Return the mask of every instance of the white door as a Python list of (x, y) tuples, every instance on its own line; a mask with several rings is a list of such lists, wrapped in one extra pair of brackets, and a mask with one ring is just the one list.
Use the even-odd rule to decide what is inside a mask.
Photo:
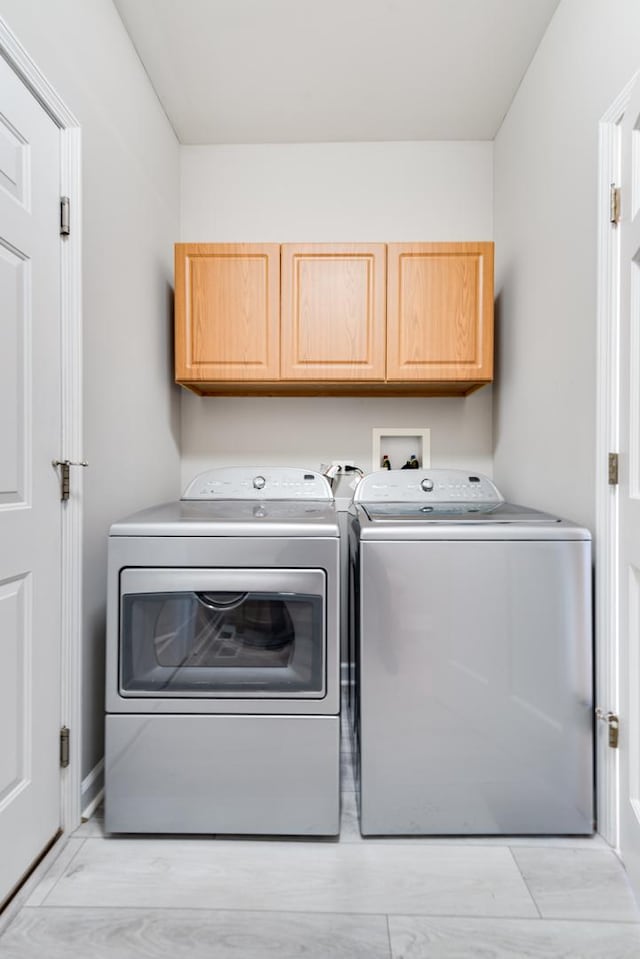
[(623, 859), (636, 888), (640, 891), (640, 83), (636, 83), (623, 118), (621, 130), (622, 145), (622, 214), (620, 227), (620, 450), (619, 527), (619, 592), (618, 603), (620, 634), (620, 843)]
[(60, 724), (60, 583), (61, 512), (59, 479), (51, 463), (60, 453), (61, 394), (59, 193), (60, 189), (60, 136), (58, 128), (0, 56), (0, 733), (0, 904), (5, 899), (60, 828), (59, 728)]

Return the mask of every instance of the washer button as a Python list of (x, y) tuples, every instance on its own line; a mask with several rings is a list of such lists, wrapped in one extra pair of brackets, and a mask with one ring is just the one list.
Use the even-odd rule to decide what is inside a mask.
[(421, 481), (421, 489), (426, 492), (431, 492), (434, 488), (434, 484), (433, 480), (429, 478), (426, 478)]
[(259, 475), (253, 478), (253, 484), (254, 488), (259, 490), (264, 488), (266, 484), (266, 480), (263, 476)]

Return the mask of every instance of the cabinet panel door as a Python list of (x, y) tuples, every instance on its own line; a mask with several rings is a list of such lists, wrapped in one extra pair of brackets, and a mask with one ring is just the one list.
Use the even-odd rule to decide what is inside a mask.
[(279, 280), (280, 248), (278, 244), (177, 244), (175, 251), (175, 313), (176, 381), (254, 381), (278, 379), (279, 373)]
[(384, 244), (287, 244), (282, 247), (281, 370), (281, 378), (289, 380), (329, 380), (347, 382), (357, 380), (385, 380), (385, 268), (386, 252)]
[(431, 244), (392, 244), (388, 245), (387, 380), (394, 381), (491, 380), (493, 373), (493, 243), (435, 243)]

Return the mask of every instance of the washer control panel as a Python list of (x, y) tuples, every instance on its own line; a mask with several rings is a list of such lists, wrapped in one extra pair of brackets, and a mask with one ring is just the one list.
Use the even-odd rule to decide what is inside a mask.
[(364, 477), (358, 485), (354, 497), (354, 502), (371, 503), (377, 502), (432, 503), (470, 502), (501, 503), (504, 499), (497, 488), (490, 479), (482, 474), (458, 469), (436, 469), (377, 471)]
[(222, 467), (209, 470), (196, 476), (187, 487), (182, 497), (183, 500), (254, 500), (258, 499), (273, 500), (315, 500), (332, 502), (334, 498), (329, 482), (323, 474), (298, 468), (276, 467), (271, 468), (257, 467)]

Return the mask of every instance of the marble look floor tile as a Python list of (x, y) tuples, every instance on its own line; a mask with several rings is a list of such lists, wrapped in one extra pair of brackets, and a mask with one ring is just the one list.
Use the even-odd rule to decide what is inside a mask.
[(341, 817), (340, 842), (363, 842), (359, 827), (359, 821), (357, 803), (357, 795), (355, 791), (344, 791), (341, 798)]
[(355, 791), (354, 767), (353, 754), (350, 744), (342, 742), (340, 752), (340, 786), (342, 794)]
[(353, 764), (354, 764), (357, 758), (354, 747), (353, 741), (350, 739), (346, 740), (343, 740), (340, 745), (341, 753), (348, 756)]
[(24, 909), (0, 940), (0, 956), (5, 959), (68, 959), (72, 956), (94, 959), (225, 959), (341, 959), (391, 959), (386, 917), (274, 913), (210, 912), (190, 910), (90, 909)]
[(100, 837), (105, 835), (104, 824), (104, 818), (92, 816), (89, 820), (82, 822), (72, 834), (74, 838)]
[(343, 753), (340, 754), (340, 783), (341, 793), (352, 792), (355, 790), (355, 783), (353, 765), (350, 758)]
[(122, 906), (295, 911), (377, 914), (391, 913), (435, 915), (537, 916), (536, 908), (508, 848), (337, 843), (318, 844), (173, 840), (111, 840), (87, 839), (70, 867), (46, 897), (46, 906)]
[[(593, 837), (532, 836), (526, 837), (500, 836), (471, 836), (398, 837), (396, 841), (417, 842), (426, 842), (450, 845), (468, 845), (510, 847), (514, 848), (555, 849), (601, 849), (610, 851), (608, 844), (600, 837)], [(367, 841), (372, 841), (368, 836)]]
[(13, 921), (23, 907), (30, 902), (39, 903), (46, 895), (55, 881), (82, 845), (83, 840), (76, 840), (72, 842), (65, 836), (61, 836), (34, 869), (17, 892), (0, 913), (0, 936)]
[(600, 836), (595, 834), (591, 836), (551, 836), (497, 837), (502, 842), (514, 848), (526, 847), (537, 848), (556, 848), (589, 850), (596, 849), (611, 851), (611, 846)]
[(613, 851), (598, 849), (561, 849), (524, 847), (511, 850), (543, 918), (640, 921), (640, 912), (634, 900), (625, 870)]
[(344, 710), (341, 722), (340, 737), (342, 743), (351, 743), (352, 737), (352, 732), (350, 724), (345, 718)]
[(340, 745), (340, 749), (342, 753), (349, 755), (353, 759), (354, 755), (354, 751), (353, 742), (350, 736), (341, 739)]
[(40, 906), (58, 880), (69, 866), (84, 844), (84, 838), (71, 836), (61, 849), (59, 854), (52, 862), (49, 868), (29, 895), (25, 902), (25, 906)]
[(497, 959), (637, 959), (640, 954), (640, 925), (603, 922), (569, 922), (548, 920), (478, 919), (433, 919), (418, 917), (392, 917), (389, 922), (393, 959)]

